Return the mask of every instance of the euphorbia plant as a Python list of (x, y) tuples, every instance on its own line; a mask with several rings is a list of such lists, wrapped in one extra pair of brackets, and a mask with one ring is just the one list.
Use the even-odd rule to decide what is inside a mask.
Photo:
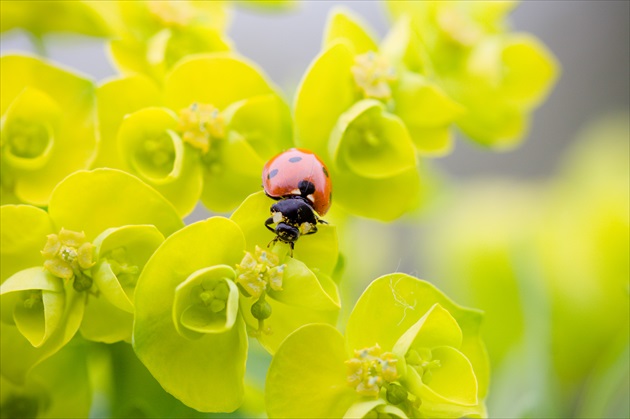
[[(484, 347), (479, 336), (480, 312), (459, 307), (432, 285), (404, 274), (389, 274), (375, 280), (359, 299), (350, 316), (344, 337), (334, 328), (324, 325), (307, 325), (294, 332), (281, 345), (272, 362), (266, 384), (266, 401), (270, 417), (368, 417), (387, 415), (398, 417), (480, 417), (485, 415), (484, 399), (487, 391), (489, 370)], [(296, 386), (296, 379), (305, 384)]]
[[(138, 356), (165, 389), (186, 404), (202, 411), (218, 412), (235, 410), (243, 401), (245, 365), (248, 345), (247, 334), (259, 339), (265, 348), (273, 354), (285, 337), (300, 326), (312, 322), (334, 324), (339, 308), (339, 299), (335, 283), (329, 277), (337, 261), (336, 236), (332, 226), (323, 226), (323, 232), (305, 240), (304, 245), (293, 257), (288, 256), (289, 245), (279, 244), (272, 248), (265, 248), (271, 237), (261, 222), (270, 202), (261, 192), (248, 198), (230, 219), (215, 217), (189, 225), (166, 240), (150, 260), (138, 281), (133, 346)], [(310, 251), (318, 248), (329, 249), (316, 258), (299, 259), (301, 254), (312, 255)], [(307, 265), (312, 260), (318, 260), (311, 266)]]
[[(297, 89), (293, 116), (276, 86), (256, 65), (234, 52), (224, 32), (227, 23), (225, 2), (159, 1), (119, 1), (100, 4), (48, 2), (45, 10), (65, 10), (90, 19), (94, 27), (38, 16), (32, 4), (22, 8), (14, 1), (2, 16), (3, 28), (22, 27), (38, 36), (61, 29), (106, 37), (111, 56), (122, 74), (98, 85), (37, 58), (15, 55), (2, 57), (1, 132), (2, 203), (31, 205), (2, 205), (1, 334), (2, 413), (11, 416), (172, 414), (201, 415), (205, 412), (259, 413), (264, 390), (267, 413), (272, 417), (484, 417), (489, 372), (484, 347), (478, 335), (482, 313), (459, 306), (429, 283), (404, 274), (389, 274), (374, 281), (359, 299), (346, 324), (338, 321), (342, 301), (337, 282), (360, 280), (351, 269), (346, 273), (338, 242), (338, 213), (391, 222), (414, 207), (425, 189), (419, 157), (448, 154), (452, 147), (450, 131), (457, 124), (483, 144), (498, 146), (513, 143), (522, 126), (518, 124), (542, 97), (556, 74), (553, 60), (527, 38), (512, 38), (502, 25), (504, 8), (491, 6), (390, 6), (400, 18), (380, 44), (361, 19), (340, 8), (329, 17), (322, 48)], [(261, 191), (261, 169), (273, 156), (297, 145), (316, 153), (327, 166), (289, 157), (273, 174), (279, 194)], [(343, 210), (327, 214), (304, 220), (299, 210), (317, 209), (322, 200), (298, 185), (311, 180), (315, 170), (326, 173), (325, 198)], [(299, 241), (294, 242), (265, 228), (268, 219), (278, 225), (296, 220)], [(200, 200), (210, 211), (233, 214), (183, 224)], [(109, 411), (87, 410), (92, 392), (110, 398)], [(520, 51), (536, 68), (532, 92), (528, 88)], [(270, 209), (275, 199), (295, 205), (295, 215)], [(63, 394), (76, 386), (76, 405), (64, 409)], [(62, 375), (70, 356), (77, 360), (72, 374)], [(498, 110), (499, 124), (490, 116)], [(270, 361), (265, 388), (261, 386)], [(479, 106), (485, 97), (492, 106)]]
[[(16, 382), (23, 382), (30, 369), (59, 350), (80, 330), (85, 339), (103, 342), (130, 341), (135, 282), (144, 264), (164, 238), (181, 227), (182, 223), (171, 205), (155, 191), (126, 173), (109, 169), (90, 172), (78, 172), (65, 179), (53, 191), (47, 212), (35, 207), (23, 205), (1, 206), (2, 232), (2, 322), (1, 355), (3, 375)], [(134, 205), (136, 199), (144, 203), (141, 208)]]
[(3, 117), (0, 138), (0, 198), (2, 203), (25, 203), (41, 206), (48, 204), (52, 190), (63, 178), (75, 171), (88, 168), (96, 154), (97, 144), (94, 86), (91, 81), (45, 61), (29, 56), (7, 55), (0, 58), (2, 92), (0, 96), (0, 113)]
[(102, 143), (96, 164), (123, 169), (137, 176), (155, 188), (174, 204), (181, 216), (189, 215), (199, 199), (211, 210), (223, 212), (233, 210), (242, 199), (259, 188), (261, 171), (265, 161), (281, 150), (291, 145), (291, 121), (288, 107), (262, 72), (253, 64), (235, 54), (218, 53), (195, 56), (180, 62), (166, 77), (161, 89), (141, 75), (114, 80), (99, 87), (97, 93), (100, 117), (109, 123), (101, 127)]

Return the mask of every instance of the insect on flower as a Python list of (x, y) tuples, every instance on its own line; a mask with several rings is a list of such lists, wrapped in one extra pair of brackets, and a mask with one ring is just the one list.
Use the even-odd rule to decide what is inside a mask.
[(278, 202), (270, 207), (271, 215), (265, 222), (265, 226), (277, 236), (269, 244), (279, 241), (290, 245), (292, 252), (295, 243), (300, 236), (317, 233), (317, 223), (327, 224), (320, 217), (326, 214), (330, 207), (332, 198), (332, 186), (328, 170), (323, 162), (313, 152), (303, 149), (293, 148), (283, 152), (269, 160), (263, 168), (262, 177), (264, 191), (266, 195)]

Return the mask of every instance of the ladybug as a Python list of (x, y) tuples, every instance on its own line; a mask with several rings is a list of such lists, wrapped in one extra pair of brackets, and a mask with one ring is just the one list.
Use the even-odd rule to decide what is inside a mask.
[(265, 227), (277, 235), (269, 244), (279, 241), (289, 244), (292, 252), (295, 243), (300, 236), (313, 234), (317, 232), (317, 223), (328, 224), (319, 218), (327, 213), (330, 207), (332, 198), (332, 186), (328, 171), (324, 163), (312, 152), (304, 149), (292, 148), (275, 156), (265, 164), (262, 174), (263, 187), (266, 195), (278, 202), (270, 207), (271, 215), (265, 222)]

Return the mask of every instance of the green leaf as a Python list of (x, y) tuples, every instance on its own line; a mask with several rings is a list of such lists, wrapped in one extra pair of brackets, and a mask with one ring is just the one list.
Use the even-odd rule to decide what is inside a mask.
[(123, 159), (125, 169), (153, 187), (174, 205), (182, 217), (192, 212), (198, 200), (202, 190), (202, 170), (197, 151), (183, 142), (181, 138), (177, 133), (179, 125), (177, 117), (169, 110), (165, 108), (145, 108), (127, 116), (122, 123), (118, 135), (118, 142), (119, 152)]
[(0, 209), (0, 223), (2, 227), (0, 234), (0, 282), (4, 282), (8, 277), (24, 269), (41, 265), (42, 259), (40, 252), (46, 243), (46, 235), (53, 233), (53, 226), (49, 216), (45, 211), (35, 207), (24, 205), (2, 205)]
[(178, 333), (173, 320), (173, 308), (177, 287), (197, 270), (219, 265), (233, 266), (241, 260), (245, 246), (243, 235), (235, 223), (225, 218), (214, 217), (190, 225), (175, 233), (164, 241), (146, 265), (138, 281), (135, 302), (136, 306), (133, 343), (137, 355), (164, 389), (189, 406), (201, 411), (224, 412), (235, 410), (243, 400), (243, 380), (247, 350), (247, 338), (244, 321), (239, 316), (231, 329), (221, 333), (206, 333), (196, 339), (185, 338)]
[(338, 41), (346, 42), (352, 46), (353, 52), (356, 55), (378, 50), (373, 36), (366, 23), (348, 9), (344, 7), (336, 6), (329, 15), (324, 33), (324, 37), (322, 49), (326, 49)]
[(125, 156), (119, 154), (117, 142), (118, 131), (126, 115), (150, 106), (160, 105), (159, 91), (156, 85), (147, 78), (140, 75), (125, 77), (120, 77), (101, 84), (96, 91), (97, 106), (99, 122), (100, 141), (98, 154), (92, 167), (99, 167), (122, 168), (121, 164)]
[[(311, 270), (318, 271), (331, 275), (336, 265), (338, 257), (338, 246), (337, 231), (335, 225), (320, 225), (316, 234), (301, 237), (295, 246), (294, 257), (308, 266)], [(230, 218), (238, 224), (246, 238), (247, 250), (253, 252), (256, 246), (263, 248), (275, 237), (264, 225), (265, 220), (270, 216), (270, 207), (275, 203), (261, 191), (247, 197)]]
[(416, 154), (410, 137), (402, 121), (393, 115), (386, 113), (381, 102), (374, 100), (363, 100), (356, 103), (340, 117), (335, 128), (331, 134), (329, 142), (329, 150), (336, 167), (341, 170), (349, 170), (364, 178), (377, 179), (390, 178), (416, 167)]
[(182, 60), (166, 77), (164, 87), (164, 98), (166, 106), (176, 111), (188, 107), (194, 103), (210, 104), (217, 108), (222, 110), (232, 103), (255, 96), (273, 93), (273, 90), (262, 71), (253, 64), (240, 57), (226, 53), (201, 54)]
[(326, 161), (328, 153), (328, 142), (330, 134), (337, 122), (338, 117), (350, 107), (356, 100), (358, 95), (350, 68), (354, 65), (354, 56), (348, 46), (342, 43), (335, 43), (319, 55), (313, 62), (307, 71), (297, 91), (294, 112), (296, 135), (296, 145), (313, 151)]
[[(50, 200), (49, 213), (56, 226), (75, 231), (84, 231), (89, 241), (108, 228), (136, 224), (154, 224), (165, 237), (182, 227), (183, 223), (170, 203), (154, 190), (133, 176), (115, 169), (97, 169), (92, 171), (80, 171), (68, 177), (55, 188)], [(141, 202), (140, 207), (136, 202)]]
[[(267, 412), (270, 417), (314, 417), (325, 418), (342, 417), (358, 397), (353, 389), (346, 384), (346, 368), (344, 363), (348, 356), (345, 352), (343, 338), (339, 332), (330, 325), (313, 324), (300, 328), (286, 338), (275, 355), (268, 372), (265, 388), (265, 397)], [(298, 381), (303, 385), (296, 385)]]

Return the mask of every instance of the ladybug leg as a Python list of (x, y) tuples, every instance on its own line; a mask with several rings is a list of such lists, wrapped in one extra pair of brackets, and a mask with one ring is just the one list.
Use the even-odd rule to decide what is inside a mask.
[(293, 242), (288, 243), (290, 244), (290, 249), (291, 247), (290, 253), (290, 257), (293, 257), (294, 245), (296, 244)]
[(330, 224), (328, 222), (320, 218), (317, 219), (318, 223), (324, 224), (328, 225), (326, 224)]
[(279, 239), (279, 238), (277, 235), (275, 238), (270, 241), (267, 245), (268, 248), (272, 246), (273, 245), (275, 245)]
[(303, 235), (308, 235), (315, 234), (318, 230), (316, 225), (312, 225), (310, 230), (305, 234)]
[(269, 230), (275, 234), (276, 233), (275, 229), (269, 226), (274, 223), (273, 217), (269, 217), (265, 222), (265, 227)]

